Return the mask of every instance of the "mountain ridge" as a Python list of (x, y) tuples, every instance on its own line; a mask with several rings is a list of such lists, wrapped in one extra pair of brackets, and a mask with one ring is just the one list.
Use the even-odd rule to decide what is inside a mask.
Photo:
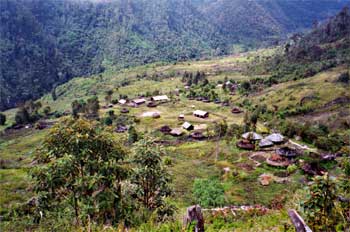
[[(1, 0), (0, 13), (0, 21), (2, 26), (0, 30), (1, 72), (0, 111), (15, 106), (29, 99), (36, 99), (56, 86), (76, 76), (83, 76), (101, 72), (111, 64), (119, 68), (161, 61), (169, 61), (186, 60), (228, 54), (234, 50), (233, 46), (242, 47), (243, 50), (276, 42), (288, 33), (305, 27), (305, 22), (312, 23), (310, 18), (323, 18), (337, 10), (349, 1), (343, 0), (332, 3), (322, 1), (317, 11), (312, 13), (310, 17), (304, 16), (304, 22), (290, 20), (286, 19), (287, 9), (293, 8), (297, 9), (298, 4), (278, 0), (268, 1), (242, 1), (212, 0), (208, 1), (186, 0), (146, 1), (142, 0), (126, 1), (81, 1)], [(305, 8), (315, 7), (311, 4), (303, 2), (297, 11), (307, 15)], [(280, 13), (272, 13), (274, 9), (280, 9)]]

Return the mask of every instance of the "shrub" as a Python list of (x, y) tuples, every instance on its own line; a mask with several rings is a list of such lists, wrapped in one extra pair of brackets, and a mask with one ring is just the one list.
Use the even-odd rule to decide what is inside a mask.
[(112, 125), (113, 121), (111, 117), (106, 117), (104, 120), (104, 124), (108, 126)]
[(224, 189), (221, 183), (216, 179), (195, 179), (193, 187), (193, 193), (194, 197), (199, 204), (203, 207), (210, 207), (221, 206), (225, 204), (224, 191)]
[(333, 135), (335, 136), (325, 137), (321, 137), (316, 140), (315, 145), (319, 148), (324, 150), (329, 151), (335, 152), (341, 149), (342, 145), (342, 143), (341, 139), (337, 136)]
[(290, 174), (294, 173), (298, 168), (297, 165), (293, 164), (291, 165), (289, 165), (287, 169), (287, 172)]

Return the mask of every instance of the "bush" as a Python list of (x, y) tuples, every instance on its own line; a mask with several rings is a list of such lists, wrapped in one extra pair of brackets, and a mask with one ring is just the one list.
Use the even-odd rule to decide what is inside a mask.
[(297, 165), (293, 164), (291, 165), (289, 165), (287, 169), (287, 172), (290, 174), (294, 173), (298, 168)]
[(327, 151), (336, 152), (340, 150), (342, 146), (342, 143), (341, 138), (340, 138), (337, 136), (331, 136), (329, 137), (321, 137), (316, 140), (315, 145), (319, 148)]
[(212, 207), (221, 206), (225, 204), (224, 191), (224, 189), (221, 183), (216, 179), (195, 179), (193, 187), (193, 193), (194, 197), (199, 204), (203, 207)]
[(106, 117), (104, 120), (104, 124), (108, 126), (112, 125), (113, 121), (111, 117)]

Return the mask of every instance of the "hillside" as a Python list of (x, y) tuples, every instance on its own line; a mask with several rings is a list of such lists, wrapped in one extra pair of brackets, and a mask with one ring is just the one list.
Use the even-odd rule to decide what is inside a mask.
[(56, 86), (74, 77), (98, 73), (112, 66), (116, 69), (159, 61), (173, 61), (207, 57), (231, 53), (273, 43), (288, 33), (309, 27), (314, 20), (323, 20), (338, 11), (349, 0), (333, 1), (305, 1), (301, 2), (276, 0), (272, 1), (197, 1), (145, 1), (141, 0), (129, 1), (85, 1), (1, 0), (0, 9), (1, 14), (0, 41), (1, 56), (0, 97), (0, 110), (13, 107), (31, 98), (36, 99)]
[[(349, 70), (344, 66), (339, 66), (311, 77), (297, 81), (292, 80), (269, 87), (255, 88), (256, 78), (265, 79), (269, 76), (244, 75), (245, 68), (258, 57), (267, 57), (276, 52), (275, 50), (262, 50), (241, 55), (196, 62), (180, 62), (175, 65), (157, 63), (125, 69), (118, 72), (105, 72), (100, 75), (76, 78), (56, 88), (57, 99), (53, 100), (50, 94), (41, 98), (42, 107), (38, 112), (44, 116), (44, 107), (50, 106), (50, 114), (41, 119), (45, 126), (54, 123), (61, 126), (63, 114), (72, 112), (71, 103), (75, 100), (86, 100), (97, 94), (101, 108), (99, 112), (100, 122), (105, 123), (111, 110), (116, 117), (110, 126), (104, 126), (110, 131), (115, 131), (118, 125), (133, 125), (140, 135), (149, 135), (164, 143), (164, 162), (169, 162), (167, 168), (173, 178), (174, 195), (171, 199), (179, 209), (175, 216), (176, 222), (135, 224), (132, 231), (162, 231), (169, 227), (176, 231), (180, 230), (182, 217), (187, 206), (198, 202), (193, 191), (194, 181), (199, 179), (214, 178), (224, 187), (225, 205), (250, 205), (261, 204), (269, 209), (268, 213), (252, 215), (246, 214), (228, 219), (227, 216), (205, 214), (207, 231), (230, 231), (235, 228), (239, 231), (260, 231), (265, 230), (280, 231), (293, 227), (285, 211), (289, 208), (299, 208), (298, 202), (305, 198), (304, 184), (299, 181), (310, 178), (301, 168), (303, 163), (296, 163), (297, 171), (288, 172), (282, 168), (272, 167), (265, 163), (266, 158), (272, 154), (274, 150), (260, 151), (246, 151), (236, 146), (240, 136), (240, 127), (245, 124), (245, 113), (231, 114), (231, 108), (237, 106), (247, 113), (253, 112), (257, 106), (267, 105), (267, 111), (258, 117), (257, 132), (264, 133), (276, 129), (289, 136), (292, 141), (311, 147), (313, 152), (318, 143), (311, 135), (325, 136), (320, 128), (326, 127), (334, 138), (340, 139), (342, 146), (348, 146), (347, 135), (350, 123), (349, 113), (345, 109), (349, 106), (349, 102), (338, 102), (334, 99), (345, 98), (350, 99), (347, 85), (337, 82), (339, 75)], [(11, 217), (12, 213), (32, 211), (22, 211), (23, 207), (28, 207), (26, 201), (34, 196), (28, 171), (37, 165), (33, 161), (37, 155), (37, 148), (50, 133), (50, 129), (38, 127), (41, 123), (35, 123), (33, 127), (9, 130), (0, 137), (1, 163), (1, 204), (3, 219), (2, 225), (5, 231), (24, 228), (47, 229), (54, 225), (69, 231), (75, 229), (68, 217), (58, 217), (51, 213), (38, 225), (22, 216)], [(229, 108), (215, 103), (189, 99), (182, 80), (184, 73), (202, 71), (206, 73), (210, 92), (213, 90), (221, 101), (228, 99), (230, 103)], [(189, 139), (190, 132), (186, 132), (180, 137), (173, 137), (158, 131), (162, 126), (166, 125), (172, 128), (182, 127), (183, 121), (178, 120), (179, 114), (184, 114), (185, 120), (196, 126), (205, 124), (207, 128), (203, 131), (206, 136), (215, 134), (217, 125), (225, 120), (231, 132), (217, 140), (214, 137), (199, 141)], [(111, 100), (128, 97), (130, 99), (157, 94), (166, 94), (171, 98), (170, 102), (161, 104), (154, 108), (147, 107), (145, 104), (138, 107), (132, 107), (115, 104), (110, 106), (105, 97), (108, 90), (114, 90)], [(216, 85), (228, 80), (242, 84), (249, 81), (252, 88), (247, 95), (241, 88), (233, 96)], [(312, 122), (312, 126), (308, 125), (301, 129), (302, 133), (293, 134), (292, 124), (278, 124), (282, 122), (300, 123), (303, 121)], [(267, 186), (262, 186), (258, 180), (262, 174), (273, 175), (276, 180)], [(195, 108), (210, 112), (209, 118), (205, 119), (196, 118), (191, 114)], [(333, 162), (321, 164), (335, 175), (341, 171), (340, 167)], [(312, 111), (308, 112), (298, 111), (287, 115), (286, 111), (298, 109), (305, 98), (309, 100), (304, 102)], [(13, 122), (16, 110), (5, 111), (8, 119), (7, 126)], [(112, 133), (123, 141), (127, 140), (130, 132), (118, 133)], [(143, 115), (148, 112), (158, 112), (161, 118), (151, 118)], [(314, 159), (312, 155), (298, 157), (306, 162)], [(120, 113), (125, 106), (130, 110), (127, 114)], [(194, 85), (190, 88), (198, 92), (198, 86)], [(333, 145), (320, 149), (332, 149)], [(223, 168), (229, 168), (229, 175)], [(96, 225), (95, 230), (103, 230)], [(231, 220), (223, 224), (222, 220)], [(177, 88), (181, 93), (176, 95)]]

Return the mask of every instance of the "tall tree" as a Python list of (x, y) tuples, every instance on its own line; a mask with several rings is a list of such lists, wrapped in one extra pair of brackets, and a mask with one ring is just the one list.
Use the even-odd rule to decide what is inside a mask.
[(46, 211), (54, 211), (66, 206), (70, 206), (77, 220), (85, 222), (89, 218), (92, 220), (102, 223), (113, 221), (118, 221), (122, 216), (122, 201), (121, 182), (127, 178), (128, 174), (127, 170), (123, 165), (123, 161), (127, 154), (124, 149), (112, 134), (97, 128), (97, 126), (86, 120), (80, 119), (75, 120), (71, 119), (65, 119), (52, 128), (47, 137), (37, 157), (39, 164), (33, 171), (34, 184), (35, 190), (39, 196), (41, 210)]
[(162, 206), (165, 205), (164, 198), (171, 195), (172, 191), (169, 185), (171, 179), (168, 173), (163, 165), (161, 157), (162, 151), (161, 147), (155, 143), (151, 138), (145, 138), (136, 143), (134, 154), (133, 161), (136, 166), (133, 176), (132, 181), (137, 187), (137, 198), (144, 206), (150, 210), (153, 210)]

